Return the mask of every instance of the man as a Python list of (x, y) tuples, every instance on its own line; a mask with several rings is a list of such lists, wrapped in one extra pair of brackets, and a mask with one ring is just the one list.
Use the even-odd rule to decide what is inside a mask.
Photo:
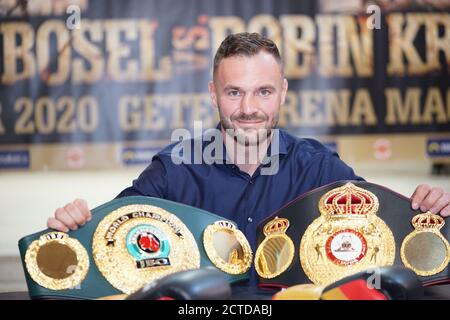
[[(256, 228), (259, 222), (276, 210), (303, 193), (338, 180), (362, 180), (352, 169), (339, 159), (338, 155), (313, 139), (299, 139), (282, 130), (276, 129), (280, 107), (284, 102), (289, 83), (283, 76), (283, 66), (278, 49), (272, 41), (257, 34), (239, 33), (227, 37), (218, 49), (214, 59), (213, 80), (209, 84), (209, 92), (214, 106), (218, 108), (220, 123), (218, 127), (225, 152), (217, 152), (202, 159), (209, 163), (192, 164), (189, 157), (174, 155), (177, 144), (171, 144), (155, 155), (151, 163), (131, 185), (117, 196), (143, 195), (162, 198), (201, 208), (235, 221), (247, 237), (254, 251), (256, 244)], [(48, 218), (48, 227), (62, 231), (74, 230), (91, 219), (91, 213), (85, 201), (78, 199), (55, 211), (55, 217)], [(439, 188), (421, 184), (416, 189), (411, 198), (412, 208), (439, 213), (443, 216), (450, 216), (450, 194)], [(202, 141), (201, 148), (203, 153), (212, 142)], [(256, 153), (255, 161), (246, 161)], [(181, 156), (182, 163), (177, 162)]]

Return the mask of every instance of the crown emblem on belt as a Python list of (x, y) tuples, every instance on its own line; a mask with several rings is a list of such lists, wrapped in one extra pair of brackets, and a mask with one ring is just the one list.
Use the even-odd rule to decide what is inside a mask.
[(433, 214), (432, 213), (428, 211), (428, 212), (416, 215), (412, 220), (411, 222), (412, 224), (416, 230), (424, 230), (433, 229), (438, 230), (442, 228), (444, 226), (445, 222), (444, 220), (441, 216)]
[(372, 193), (367, 190), (358, 187), (351, 183), (348, 183), (343, 186), (332, 190), (322, 196), (319, 202), (319, 210), (322, 214), (327, 215), (331, 218), (366, 218), (370, 215), (374, 215), (378, 210), (379, 205), (377, 197)]
[(289, 227), (290, 224), (288, 220), (284, 218), (280, 218), (276, 217), (276, 218), (265, 225), (263, 231), (265, 236), (268, 236), (269, 234), (280, 233), (285, 233)]
[(228, 221), (224, 220), (219, 220), (221, 221), (216, 221), (215, 224), (216, 225), (221, 228), (230, 229), (237, 229), (235, 225), (232, 223)]

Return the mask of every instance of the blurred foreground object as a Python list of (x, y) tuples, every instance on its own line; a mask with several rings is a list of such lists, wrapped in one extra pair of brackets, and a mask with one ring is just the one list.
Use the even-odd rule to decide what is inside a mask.
[(307, 284), (293, 286), (274, 295), (273, 300), (414, 300), (421, 299), (424, 294), (423, 288), (421, 282), (415, 273), (411, 270), (403, 267), (395, 266), (370, 269), (347, 277), (327, 286), (319, 286)]

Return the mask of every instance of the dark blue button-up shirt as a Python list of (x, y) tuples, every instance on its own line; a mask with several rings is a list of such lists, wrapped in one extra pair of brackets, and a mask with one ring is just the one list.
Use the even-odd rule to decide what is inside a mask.
[[(283, 130), (278, 130), (272, 141), (278, 141), (278, 148), (272, 148), (273, 142), (266, 155), (265, 164), (260, 166), (252, 176), (240, 170), (238, 166), (227, 162), (227, 156), (225, 151), (214, 153), (210, 157), (204, 151), (211, 142), (206, 139), (201, 139), (200, 150), (194, 151), (189, 155), (182, 153), (177, 159), (192, 160), (197, 151), (197, 159), (203, 160), (202, 164), (175, 164), (171, 155), (176, 143), (169, 145), (153, 157), (152, 162), (133, 182), (132, 186), (122, 191), (117, 197), (140, 195), (163, 198), (203, 209), (236, 222), (240, 230), (245, 234), (251, 245), (253, 252), (256, 252), (256, 228), (259, 222), (281, 207), (300, 195), (311, 190), (338, 180), (361, 180), (350, 167), (340, 160), (337, 153), (332, 151), (317, 141), (310, 139), (303, 139), (295, 137)], [(195, 146), (194, 140), (182, 142), (187, 146)], [(273, 170), (275, 174), (261, 174), (262, 170)], [(278, 168), (273, 164), (278, 160)]]

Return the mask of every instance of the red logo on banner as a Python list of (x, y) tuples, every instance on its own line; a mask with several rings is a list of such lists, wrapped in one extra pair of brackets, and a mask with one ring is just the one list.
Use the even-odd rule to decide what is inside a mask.
[(391, 158), (392, 154), (392, 149), (390, 140), (382, 138), (375, 141), (373, 147), (374, 145), (374, 157), (379, 160), (386, 160)]
[(84, 166), (85, 164), (85, 154), (83, 149), (79, 147), (72, 147), (67, 151), (66, 156), (66, 158), (68, 167), (74, 169), (78, 169)]

